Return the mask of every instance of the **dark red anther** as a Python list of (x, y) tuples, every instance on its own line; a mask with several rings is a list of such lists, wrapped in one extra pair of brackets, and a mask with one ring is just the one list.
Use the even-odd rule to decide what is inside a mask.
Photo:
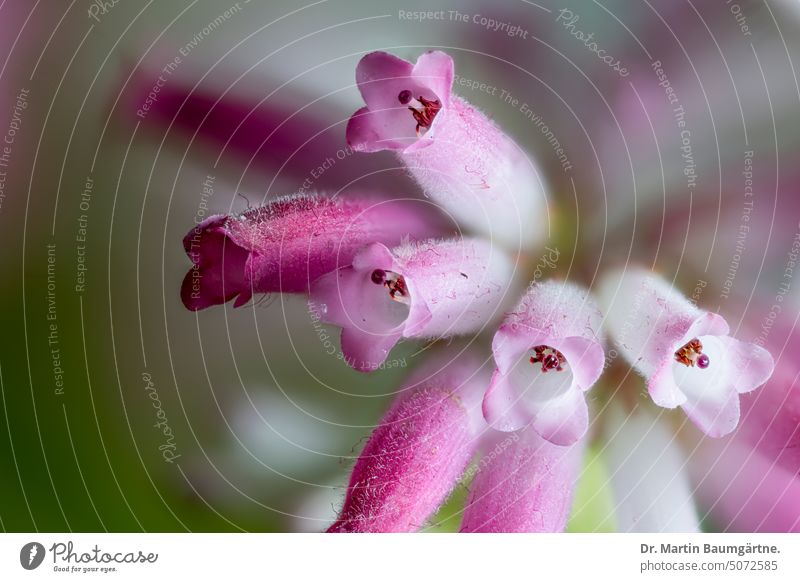
[(372, 272), (371, 277), (372, 282), (376, 284), (376, 285), (380, 285), (384, 284), (386, 277), (386, 272), (380, 269), (377, 269)]
[(421, 96), (417, 99), (423, 108), (421, 110), (409, 107), (415, 120), (417, 121), (417, 131), (421, 128), (430, 128), (433, 122), (435, 117), (441, 109), (441, 103), (437, 100), (428, 100)]
[(398, 100), (402, 105), (406, 105), (407, 104), (411, 101), (412, 95), (411, 91), (406, 89), (401, 91), (398, 96)]
[(558, 368), (560, 364), (559, 359), (553, 352), (544, 357), (542, 364), (542, 371), (546, 372), (550, 370)]
[(530, 363), (532, 364), (541, 363), (541, 369), (544, 374), (550, 370), (563, 371), (563, 366), (566, 362), (566, 359), (561, 352), (548, 346), (540, 345), (533, 348), (535, 356), (530, 357)]

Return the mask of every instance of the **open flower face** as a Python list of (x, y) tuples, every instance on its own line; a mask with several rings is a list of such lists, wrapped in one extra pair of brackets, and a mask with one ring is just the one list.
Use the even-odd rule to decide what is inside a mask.
[[(368, 373), (381, 367), (395, 343), (405, 339), (433, 340), (427, 348), (435, 355), (411, 375), (356, 462), (339, 517), (329, 531), (410, 531), (423, 528), (461, 478), (472, 478), (461, 532), (560, 531), (565, 529), (584, 451), (608, 470), (617, 528), (628, 531), (699, 531), (698, 490), (727, 522), (754, 528), (796, 529), (798, 524), (796, 434), (795, 368), (776, 374), (765, 393), (744, 398), (745, 426), (730, 440), (704, 439), (690, 460), (669, 419), (653, 414), (649, 402), (635, 402), (643, 381), (624, 366), (613, 349), (605, 359), (603, 332), (608, 331), (625, 361), (645, 378), (653, 403), (666, 408), (682, 407), (692, 422), (713, 438), (733, 432), (739, 422), (739, 396), (764, 384), (773, 372), (772, 356), (759, 346), (734, 339), (724, 318), (698, 308), (651, 271), (638, 267), (608, 274), (597, 269), (595, 245), (575, 243), (568, 273), (601, 277), (595, 293), (571, 282), (542, 279), (543, 271), (529, 269), (548, 203), (535, 167), (514, 141), (486, 116), (453, 92), (454, 62), (445, 52), (431, 51), (412, 63), (380, 51), (365, 55), (357, 65), (356, 78), (365, 105), (349, 119), (346, 137), (354, 152), (393, 151), (428, 198), (470, 235), (457, 239), (431, 239), (431, 214), (396, 202), (377, 203), (359, 194), (333, 199), (300, 196), (282, 199), (239, 216), (215, 216), (198, 226), (183, 242), (195, 266), (184, 281), (183, 301), (192, 310), (235, 298), (238, 306), (256, 292), (308, 293), (312, 319), (340, 327), (343, 358), (354, 369)], [(611, 381), (598, 384), (605, 406), (593, 409), (598, 429), (589, 432), (590, 411), (585, 396), (609, 366)], [(518, 269), (535, 280), (497, 328), (495, 322), (517, 297), (510, 293)], [(438, 341), (462, 334), (470, 337), (470, 354)], [(685, 470), (691, 464), (701, 482), (692, 489)]]
[(601, 285), (600, 298), (606, 309), (608, 328), (623, 355), (648, 381), (649, 393), (656, 404), (670, 409), (680, 405), (692, 421), (709, 436), (720, 437), (734, 431), (739, 421), (739, 394), (749, 392), (765, 383), (772, 373), (774, 364), (770, 353), (759, 346), (729, 337), (729, 324), (719, 315), (700, 310), (666, 282), (649, 272), (637, 269), (609, 274)]
[(448, 112), (454, 72), (452, 59), (443, 52), (434, 51), (423, 54), (414, 65), (386, 52), (374, 52), (367, 55), (360, 61), (356, 71), (356, 81), (367, 106), (356, 112), (349, 122), (347, 129), (348, 141), (357, 148), (372, 152), (387, 149), (408, 152), (431, 145), (437, 126)]
[(532, 422), (534, 429), (544, 438), (558, 445), (572, 444), (585, 434), (588, 424), (588, 410), (583, 395), (597, 380), (603, 368), (604, 355), (598, 334), (602, 317), (594, 302), (585, 291), (571, 284), (553, 281), (532, 286), (513, 313), (508, 317), (496, 334), (493, 343), (493, 353), (497, 368), (484, 401), (484, 416), (496, 429), (508, 431), (516, 430)]
[(464, 239), (448, 241), (430, 241), (400, 246), (391, 251), (384, 245), (377, 243), (365, 247), (354, 258), (352, 264), (320, 278), (311, 288), (310, 307), (319, 319), (342, 327), (341, 345), (345, 358), (353, 368), (363, 371), (375, 370), (383, 363), (392, 347), (402, 338), (439, 338), (477, 331), (499, 313), (513, 274), (513, 266), (504, 254), (484, 241)]
[(347, 127), (347, 141), (356, 151), (371, 152), (383, 150), (395, 151), (428, 196), (465, 227), (481, 233), (512, 250), (530, 247), (541, 238), (546, 211), (546, 195), (536, 167), (514, 141), (482, 113), (451, 92), (454, 76), (454, 63), (449, 55), (437, 50), (422, 54), (415, 64), (383, 52), (373, 52), (362, 58), (357, 67), (356, 80), (366, 105), (352, 116)]

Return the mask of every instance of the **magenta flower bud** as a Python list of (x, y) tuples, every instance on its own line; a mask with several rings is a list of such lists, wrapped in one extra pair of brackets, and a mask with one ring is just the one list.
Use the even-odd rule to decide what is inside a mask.
[(196, 225), (184, 238), (184, 247), (193, 264), (183, 281), (180, 298), (189, 310), (198, 310), (236, 298), (235, 308), (245, 304), (254, 294), (275, 292), (306, 293), (314, 280), (342, 265), (350, 264), (356, 251), (365, 244), (377, 241), (394, 245), (407, 238), (425, 238), (440, 230), (429, 212), (420, 212), (411, 202), (387, 201), (370, 196), (327, 197), (318, 195), (298, 195), (280, 198), (236, 216), (215, 215)]
[(486, 419), (494, 428), (504, 431), (516, 430), (532, 423), (532, 428), (544, 438), (555, 444), (566, 445), (574, 443), (584, 435), (588, 426), (588, 409), (583, 395), (598, 380), (604, 365), (604, 352), (598, 335), (602, 317), (594, 301), (584, 289), (566, 282), (550, 281), (531, 286), (517, 307), (506, 319), (494, 336), (493, 351), (497, 368), (485, 396), (483, 409)]
[(657, 405), (668, 408), (681, 406), (691, 420), (710, 437), (721, 437), (733, 431), (739, 422), (739, 394), (749, 392), (764, 384), (772, 374), (774, 364), (771, 355), (763, 347), (729, 338), (729, 326), (722, 316), (699, 309), (665, 281), (646, 270), (636, 268), (609, 274), (602, 283), (599, 296), (606, 311), (608, 329), (621, 353), (635, 369), (647, 379), (650, 396)]
[(482, 360), (469, 352), (458, 356), (454, 349), (447, 348), (425, 363), (405, 385), (392, 406), (370, 438), (355, 465), (339, 519), (330, 527), (329, 532), (408, 532), (420, 529), (453, 489), (476, 450), (480, 430), (483, 424), (480, 411), (480, 400), (488, 378), (488, 370), (482, 367)]
[(429, 197), (465, 226), (487, 235), (510, 248), (530, 247), (542, 233), (546, 199), (538, 172), (531, 161), (517, 144), (484, 115), (462, 99), (451, 93), (455, 67), (450, 56), (440, 51), (431, 51), (420, 56), (415, 65), (385, 52), (373, 52), (363, 57), (357, 66), (356, 79), (366, 106), (355, 113), (348, 123), (347, 139), (352, 148), (368, 152), (394, 150)]
[(379, 243), (371, 244), (357, 253), (351, 265), (321, 277), (312, 285), (309, 306), (320, 320), (342, 327), (341, 345), (346, 361), (356, 370), (369, 371), (376, 369), (383, 363), (392, 347), (402, 338), (439, 338), (477, 332), (500, 311), (513, 275), (513, 264), (502, 252), (485, 241), (474, 239), (455, 239), (446, 241), (434, 240), (406, 244), (391, 250)]
[(491, 431), (482, 447), (482, 456), (473, 482), (461, 527), (462, 532), (500, 533), (505, 532), (560, 532), (565, 528), (570, 512), (575, 485), (580, 471), (583, 448), (583, 441), (570, 446), (557, 446), (541, 437), (529, 427), (520, 431), (507, 433)]

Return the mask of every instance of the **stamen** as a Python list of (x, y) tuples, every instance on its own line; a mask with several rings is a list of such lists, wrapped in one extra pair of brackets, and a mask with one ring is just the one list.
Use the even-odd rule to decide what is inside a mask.
[(706, 369), (710, 364), (710, 359), (707, 355), (702, 353), (703, 346), (698, 338), (694, 338), (674, 353), (676, 361), (688, 367), (694, 367), (696, 365), (702, 369)]
[(384, 285), (389, 291), (390, 299), (407, 304), (410, 302), (408, 295), (408, 290), (403, 276), (391, 271), (385, 271), (381, 269), (375, 269), (371, 274), (371, 281), (377, 285)]
[(429, 100), (420, 95), (416, 100), (410, 90), (404, 89), (398, 95), (398, 101), (403, 105), (408, 105), (408, 109), (412, 112), (413, 117), (417, 123), (416, 128), (417, 137), (421, 136), (420, 129), (430, 129), (435, 117), (441, 109), (441, 104), (439, 100)]
[(566, 358), (560, 351), (545, 345), (540, 345), (533, 348), (535, 355), (530, 358), (530, 364), (542, 363), (541, 370), (544, 374), (550, 370), (563, 371), (563, 366), (566, 365)]

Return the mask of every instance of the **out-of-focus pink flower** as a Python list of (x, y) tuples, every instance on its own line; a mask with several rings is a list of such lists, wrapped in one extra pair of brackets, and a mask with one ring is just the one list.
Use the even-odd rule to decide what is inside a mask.
[(186, 62), (166, 76), (154, 57), (137, 68), (126, 85), (121, 113), (126, 121), (141, 124), (143, 131), (167, 133), (177, 151), (185, 150), (195, 162), (211, 155), (215, 167), (229, 165), (234, 174), (244, 177), (251, 172), (255, 173), (253, 180), (262, 185), (265, 173), (273, 189), (302, 187), (305, 193), (316, 190), (337, 192), (357, 181), (359, 189), (373, 188), (404, 197), (413, 188), (413, 181), (404, 177), (404, 172), (390, 168), (393, 164), (378, 156), (354, 156), (343, 140), (343, 126), (349, 113), (332, 99), (320, 99), (318, 94), (308, 94), (293, 86), (282, 87), (277, 93), (269, 91), (281, 85), (276, 79), (246, 77), (242, 79), (236, 70), (224, 66), (194, 69)]
[(742, 421), (741, 428), (737, 433), (737, 437), (747, 441), (764, 455), (795, 475), (800, 477), (800, 361), (797, 356), (800, 352), (800, 330), (785, 324), (775, 324), (764, 343), (777, 358), (774, 372), (762, 390), (745, 395), (742, 399)]
[(697, 491), (698, 498), (720, 529), (747, 532), (800, 532), (800, 480), (797, 471), (791, 471), (776, 463), (774, 459), (740, 440), (736, 439), (730, 442), (707, 443), (693, 456), (691, 468)]
[(724, 318), (717, 314), (703, 311), (689, 301), (669, 284), (649, 271), (635, 268), (609, 273), (601, 284), (599, 296), (606, 315), (608, 328), (620, 351), (630, 364), (647, 379), (650, 396), (657, 405), (669, 408), (681, 406), (691, 420), (710, 437), (721, 437), (736, 429), (740, 417), (739, 394), (749, 392), (764, 384), (772, 373), (774, 364), (771, 355), (763, 347), (729, 338), (729, 328)]
[(305, 293), (312, 282), (320, 276), (350, 262), (358, 248), (375, 240), (395, 245), (407, 237), (424, 238), (438, 231), (435, 214), (416, 211), (411, 202), (385, 201), (373, 196), (328, 197), (315, 195), (296, 195), (277, 199), (266, 205), (249, 210), (237, 216), (215, 215), (196, 225), (184, 238), (184, 247), (193, 264), (183, 281), (181, 297), (187, 309), (198, 310), (236, 298), (235, 307), (243, 305), (256, 293), (282, 292)]
[(562, 445), (572, 444), (585, 434), (588, 424), (588, 409), (583, 395), (599, 378), (604, 366), (604, 354), (599, 334), (602, 317), (594, 301), (584, 289), (566, 282), (550, 281), (532, 285), (515, 310), (507, 318), (494, 336), (493, 351), (497, 368), (484, 400), (483, 409), (487, 421), (501, 431), (517, 430), (531, 422), (533, 429), (552, 443)]
[(508, 433), (492, 431), (482, 445), (483, 455), (478, 465), (478, 471), (470, 489), (470, 494), (461, 527), (461, 532), (560, 532), (565, 528), (570, 511), (575, 484), (578, 478), (583, 449), (583, 441), (570, 446), (557, 446), (541, 437), (529, 427), (520, 431)]
[(348, 144), (361, 151), (394, 150), (429, 197), (450, 213), (459, 223), (483, 233), (512, 248), (531, 246), (541, 235), (546, 200), (538, 173), (533, 164), (515, 142), (479, 111), (451, 92), (455, 67), (450, 56), (437, 50), (420, 55), (416, 65), (384, 52), (373, 52), (362, 58), (357, 67), (356, 79), (366, 106), (356, 112), (347, 125)]
[(440, 338), (478, 331), (500, 311), (512, 278), (514, 266), (504, 253), (486, 241), (475, 239), (455, 239), (446, 241), (434, 240), (405, 244), (390, 251), (384, 244), (373, 243), (357, 253), (350, 266), (341, 268), (318, 279), (312, 286), (309, 304), (320, 320), (342, 327), (341, 344), (346, 361), (357, 370), (370, 371), (379, 367), (385, 360), (392, 347), (402, 338)]
[(722, 441), (703, 441), (692, 459), (691, 469), (699, 497), (715, 522), (723, 529), (750, 532), (800, 532), (800, 364), (796, 357), (800, 347), (800, 331), (780, 326), (772, 328), (767, 342), (773, 353), (778, 354), (774, 373), (761, 390), (742, 396), (742, 421), (733, 438)]
[(466, 352), (460, 355), (453, 349), (445, 349), (433, 357), (414, 374), (399, 394), (395, 402), (372, 435), (356, 463), (339, 518), (327, 531), (334, 532), (408, 532), (421, 528), (454, 487), (475, 451), (481, 426), (480, 400), (488, 378), (488, 372), (474, 353)]
[(616, 503), (615, 512), (618, 532), (671, 532), (692, 533), (701, 531), (689, 482), (688, 463), (680, 447), (676, 434), (665, 421), (650, 414), (641, 405), (627, 415), (619, 406), (612, 404), (606, 416), (605, 432), (607, 439), (603, 455), (606, 460)]

